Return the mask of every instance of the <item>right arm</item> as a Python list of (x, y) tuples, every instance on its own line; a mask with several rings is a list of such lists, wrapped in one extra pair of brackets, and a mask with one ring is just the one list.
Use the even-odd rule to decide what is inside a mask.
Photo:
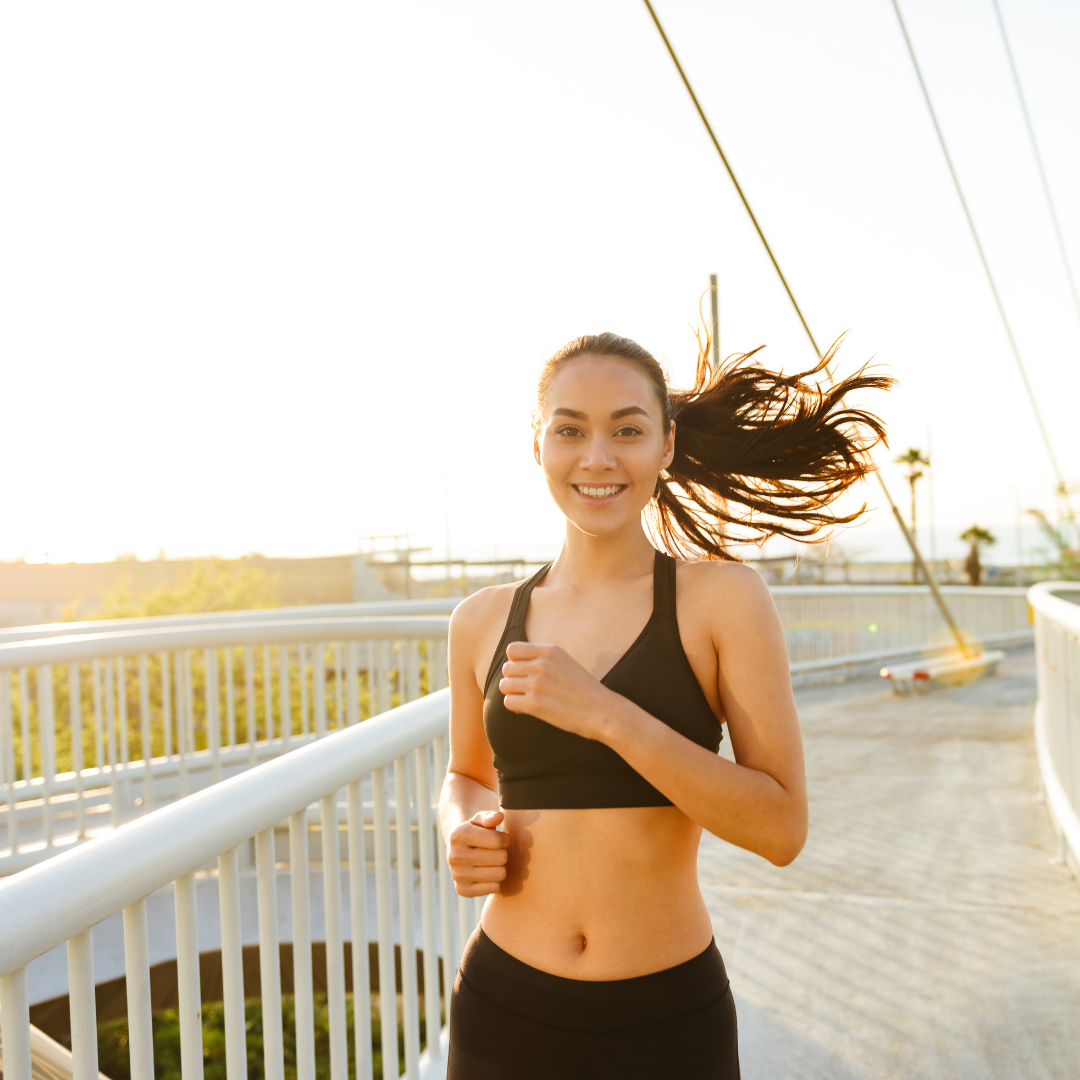
[(449, 768), (440, 798), (439, 817), (446, 845), (448, 861), (458, 895), (471, 897), (497, 893), (505, 876), (509, 835), (495, 830), (503, 819), (498, 796), (498, 779), (483, 724), (483, 691), (476, 672), (490, 625), (500, 598), (497, 590), (486, 590), (463, 601), (451, 616), (449, 636), (449, 667), (451, 696)]

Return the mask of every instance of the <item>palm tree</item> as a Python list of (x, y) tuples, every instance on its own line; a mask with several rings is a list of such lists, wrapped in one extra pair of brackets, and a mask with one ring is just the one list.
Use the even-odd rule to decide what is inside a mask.
[[(918, 448), (909, 448), (907, 452), (900, 455), (895, 459), (896, 463), (906, 465), (908, 470), (907, 479), (911, 489), (911, 526), (912, 540), (916, 539), (916, 483), (924, 474), (918, 466), (922, 465), (929, 466), (931, 461)], [(912, 565), (912, 584), (918, 584), (918, 568), (917, 561), (913, 558)]]
[(972, 586), (979, 586), (981, 579), (981, 565), (979, 557), (979, 549), (981, 545), (989, 546), (996, 543), (996, 539), (989, 530), (975, 524), (960, 535), (960, 539), (969, 543), (970, 547), (969, 553), (965, 561), (965, 570)]

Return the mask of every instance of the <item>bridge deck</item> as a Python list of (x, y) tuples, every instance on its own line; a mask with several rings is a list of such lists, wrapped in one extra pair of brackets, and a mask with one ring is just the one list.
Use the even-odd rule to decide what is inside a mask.
[(1057, 844), (1040, 792), (1031, 721), (1036, 684), (1032, 650), (1009, 654), (998, 675), (965, 687), (900, 699), (877, 679), (797, 692), (806, 747), (811, 811), (810, 841), (796, 863), (782, 870), (706, 835), (701, 849), (700, 876), (737, 1001), (744, 1080), (868, 1080), (879, 1077), (1017, 1079), (1076, 1077), (1080, 1063), (1080, 886), (1056, 858)]

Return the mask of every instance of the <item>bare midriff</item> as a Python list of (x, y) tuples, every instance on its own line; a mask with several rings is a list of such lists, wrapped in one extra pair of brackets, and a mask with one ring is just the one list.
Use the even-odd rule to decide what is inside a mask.
[(712, 924), (697, 883), (697, 857), (701, 828), (676, 807), (507, 810), (503, 828), (511, 836), (506, 877), (500, 892), (487, 900), (482, 917), (483, 930), (495, 944), (531, 967), (564, 977), (594, 981), (630, 978), (673, 967), (703, 953), (712, 939)]

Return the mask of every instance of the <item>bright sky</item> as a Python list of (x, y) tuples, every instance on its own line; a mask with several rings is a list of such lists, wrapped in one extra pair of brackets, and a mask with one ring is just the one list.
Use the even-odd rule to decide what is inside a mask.
[[(311, 555), (355, 551), (360, 534), (403, 532), (443, 553), (449, 480), (451, 545), (458, 553), (553, 553), (562, 530), (531, 456), (530, 397), (540, 359), (577, 334), (611, 329), (639, 340), (667, 363), (677, 384), (690, 379), (697, 304), (712, 271), (720, 274), (723, 352), (768, 344), (767, 363), (790, 370), (813, 360), (807, 342), (646, 12), (636, 1), (411, 3), (6, 5), (0, 12), (0, 365), (0, 459), (5, 463), (0, 558), (106, 560), (119, 553)], [(888, 0), (657, 0), (656, 6), (819, 341), (850, 331), (840, 365), (846, 372), (873, 355), (901, 384), (877, 405), (890, 426), (893, 455), (932, 436), (938, 555), (960, 554), (957, 534), (974, 521), (995, 529), (1003, 562), (1015, 553), (1016, 506), (1054, 510), (1052, 473)], [(1080, 322), (1070, 297), (990, 0), (902, 0), (909, 28), (1065, 476), (1080, 481)], [(1068, 246), (1080, 271), (1080, 6), (1056, 0), (1000, 0)], [(875, 485), (865, 491), (877, 514), (838, 543), (866, 557), (904, 554)], [(907, 507), (900, 468), (886, 465), (887, 480)]]

